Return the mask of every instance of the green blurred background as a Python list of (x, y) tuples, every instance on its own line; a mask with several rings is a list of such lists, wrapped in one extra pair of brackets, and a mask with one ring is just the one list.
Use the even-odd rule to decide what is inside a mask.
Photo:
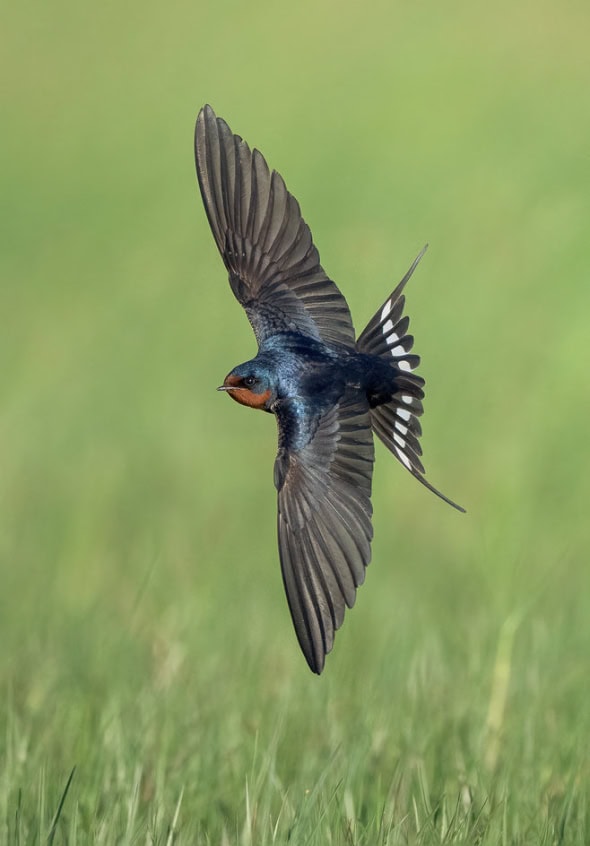
[[(69, 771), (79, 767), (60, 824), (72, 842), (118, 842), (164, 831), (184, 788), (178, 836), (191, 842), (266, 842), (272, 823), (309, 825), (320, 842), (369, 832), (397, 777), (408, 786), (391, 815), (404, 821), (419, 771), (421, 795), (454, 797), (466, 786), (494, 820), (494, 796), (512, 797), (506, 830), (521, 833), (523, 817), (552, 827), (551, 802), (588, 789), (590, 606), (588, 565), (589, 421), (590, 107), (589, 8), (585, 0), (482, 4), (400, 3), (75, 3), (5, 5), (2, 14), (0, 370), (0, 677), (2, 701), (0, 808), (7, 840), (46, 834)], [(384, 449), (377, 447), (373, 565), (320, 680), (310, 675), (298, 650), (283, 595), (275, 538), (274, 421), (245, 411), (214, 390), (231, 368), (256, 352), (249, 324), (231, 294), (203, 212), (194, 172), (192, 137), (195, 115), (206, 101), (266, 157), (299, 200), (327, 271), (346, 295), (359, 333), (427, 240), (431, 246), (408, 291), (408, 307), (427, 385), (424, 445), (428, 478), (469, 510), (461, 517), (422, 489)], [(251, 814), (253, 783), (258, 785), (258, 823)], [(298, 803), (311, 792), (310, 811)]]

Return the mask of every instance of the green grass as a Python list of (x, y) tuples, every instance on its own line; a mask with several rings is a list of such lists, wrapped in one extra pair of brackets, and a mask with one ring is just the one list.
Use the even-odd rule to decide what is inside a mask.
[[(588, 328), (590, 75), (587, 3), (546, 0), (532, 4), (316, 4), (291, 4), (20, 4), (3, 11), (0, 194), (3, 206), (0, 308), (0, 844), (368, 844), (587, 844), (590, 840), (590, 589)], [(431, 246), (408, 292), (409, 313), (428, 384), (424, 445), (429, 478), (469, 510), (461, 517), (423, 490), (378, 446), (374, 487), (375, 533), (373, 564), (320, 679), (310, 675), (298, 650), (283, 595), (275, 540), (274, 421), (236, 406), (213, 390), (230, 369), (256, 351), (249, 325), (230, 292), (198, 197), (191, 150), (193, 120), (205, 101), (266, 155), (299, 199), (329, 273), (344, 290), (360, 331), (427, 240)]]

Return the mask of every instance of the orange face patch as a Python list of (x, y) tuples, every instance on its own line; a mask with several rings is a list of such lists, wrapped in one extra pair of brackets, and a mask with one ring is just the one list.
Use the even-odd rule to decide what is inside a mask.
[(241, 387), (230, 387), (227, 392), (232, 399), (239, 403), (255, 409), (263, 409), (271, 394), (271, 390), (269, 389), (261, 394), (256, 394), (247, 388)]

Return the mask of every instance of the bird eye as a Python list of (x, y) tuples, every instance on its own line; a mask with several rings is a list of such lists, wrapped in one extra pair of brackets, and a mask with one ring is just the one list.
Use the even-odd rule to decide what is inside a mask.
[(246, 376), (243, 381), (244, 385), (248, 387), (252, 387), (255, 383), (256, 379), (252, 376)]

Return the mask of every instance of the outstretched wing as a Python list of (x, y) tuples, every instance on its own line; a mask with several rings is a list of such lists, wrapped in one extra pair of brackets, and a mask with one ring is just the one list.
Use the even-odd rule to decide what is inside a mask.
[(311, 431), (305, 422), (307, 415), (297, 399), (281, 402), (276, 410), (279, 426), (279, 449), (275, 465), (275, 483), (278, 490), (278, 540), (283, 579), (294, 626), (301, 648), (312, 671), (319, 674), (323, 668), (326, 654), (332, 649), (335, 632), (342, 624), (346, 607), (353, 607), (357, 587), (362, 584), (371, 555), (372, 526), (371, 485), (374, 456), (374, 449), (367, 401), (349, 390), (339, 402), (314, 421)]
[(227, 124), (207, 105), (198, 114), (195, 133), (195, 149), (198, 180), (210, 225), (227, 270), (233, 292), (246, 311), (259, 343), (277, 332), (298, 331), (317, 339), (353, 347), (355, 341), (353, 324), (345, 299), (323, 270), (309, 228), (303, 219), (297, 201), (287, 190), (282, 178), (275, 170), (271, 171), (261, 153), (256, 148), (252, 151), (241, 137), (233, 134)]

